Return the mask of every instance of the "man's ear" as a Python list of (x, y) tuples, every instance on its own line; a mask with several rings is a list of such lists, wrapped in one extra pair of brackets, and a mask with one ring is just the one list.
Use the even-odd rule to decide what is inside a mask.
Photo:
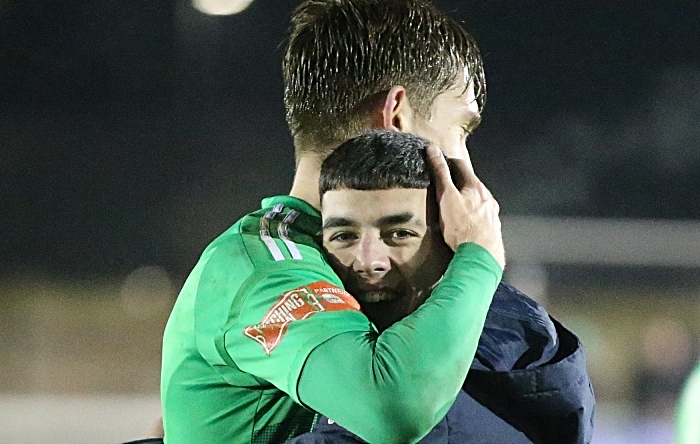
[(410, 132), (412, 127), (413, 115), (413, 111), (411, 107), (404, 86), (394, 86), (388, 92), (384, 98), (381, 109), (376, 111), (373, 126), (377, 128), (402, 132)]

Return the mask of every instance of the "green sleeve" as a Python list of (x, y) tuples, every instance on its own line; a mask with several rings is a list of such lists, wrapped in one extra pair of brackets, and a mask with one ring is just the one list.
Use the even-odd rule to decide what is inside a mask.
[[(359, 334), (375, 330), (372, 324), (360, 310), (360, 306), (353, 297), (342, 289), (342, 283), (329, 266), (314, 263), (306, 264), (300, 261), (280, 261), (252, 274), (241, 288), (230, 310), (231, 320), (224, 329), (222, 348), (224, 358), (230, 357), (228, 364), (258, 379), (258, 386), (268, 384), (277, 388), (288, 394), (298, 403), (297, 384), (302, 367), (311, 351), (335, 335), (348, 332)], [(228, 380), (232, 384), (247, 384), (243, 381)]]
[(700, 363), (691, 374), (682, 393), (678, 404), (674, 428), (675, 439), (674, 444), (700, 444)]
[(502, 270), (493, 257), (483, 248), (472, 242), (459, 247), (443, 279), (424, 304), (414, 312), (379, 335), (375, 332), (348, 332), (333, 336), (313, 350), (306, 361), (298, 385), (298, 397), (305, 405), (327, 416), (370, 443), (415, 442), (430, 431), (450, 408), (462, 385), (474, 356), (492, 297), (501, 278)]

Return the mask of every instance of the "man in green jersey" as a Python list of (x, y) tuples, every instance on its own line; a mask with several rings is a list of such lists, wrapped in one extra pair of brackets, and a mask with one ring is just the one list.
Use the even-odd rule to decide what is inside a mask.
[[(179, 294), (164, 334), (161, 391), (166, 443), (280, 442), (310, 429), (316, 411), (326, 415), (369, 442), (411, 442), (420, 439), (442, 418), (458, 394), (474, 354), (491, 298), (501, 277), (504, 260), (497, 203), (471, 170), (464, 142), (478, 120), (484, 92), (482, 64), (474, 41), (461, 27), (424, 1), (307, 1), (298, 8), (284, 64), (288, 118), (295, 140), (297, 169), (290, 195), (263, 200), (263, 209), (242, 218), (207, 248)], [(444, 193), (439, 197), (445, 242), (455, 253), (443, 280), (421, 308), (379, 334), (325, 260), (316, 237), (320, 230), (318, 183), (320, 164), (337, 144), (371, 126), (418, 133), (435, 141), (449, 157), (459, 158), (464, 184), (458, 188), (451, 184), (445, 161), (434, 147), (431, 154)], [(388, 53), (376, 48), (385, 44), (397, 49)], [(331, 52), (331, 58), (314, 51)]]
[[(426, 434), (446, 413), (460, 388), (473, 357), (491, 297), (501, 276), (504, 260), (497, 203), (472, 172), (465, 147), (466, 137), (479, 121), (485, 90), (480, 55), (472, 38), (458, 25), (424, 1), (372, 0), (306, 1), (296, 11), (284, 65), (288, 119), (295, 141), (297, 169), (290, 195), (263, 200), (263, 208), (243, 218), (208, 246), (180, 293), (164, 334), (161, 391), (166, 442), (280, 442), (310, 429), (316, 411), (325, 414), (369, 442), (412, 442)], [(317, 240), (321, 225), (317, 185), (321, 162), (336, 145), (370, 127), (418, 133), (436, 142), (447, 156), (461, 159), (461, 174), (466, 180), (457, 188), (451, 183), (443, 157), (432, 147), (431, 158), (444, 191), (439, 201), (446, 244), (456, 253), (442, 281), (422, 307), (379, 334), (327, 264)]]

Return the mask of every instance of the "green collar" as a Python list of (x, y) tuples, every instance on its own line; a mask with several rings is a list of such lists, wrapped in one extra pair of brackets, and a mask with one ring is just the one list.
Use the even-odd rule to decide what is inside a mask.
[(264, 198), (261, 202), (261, 208), (268, 208), (280, 203), (285, 206), (296, 210), (311, 216), (319, 217), (322, 215), (312, 206), (303, 200), (287, 195), (283, 195), (279, 196), (275, 196)]
[(313, 206), (302, 200), (288, 195), (270, 197), (263, 199), (261, 203), (263, 209), (271, 208), (279, 204), (284, 205), (286, 214), (290, 210), (296, 210), (299, 214), (294, 223), (295, 229), (314, 238), (314, 242), (321, 244), (320, 238), (322, 221), (320, 212), (316, 210)]

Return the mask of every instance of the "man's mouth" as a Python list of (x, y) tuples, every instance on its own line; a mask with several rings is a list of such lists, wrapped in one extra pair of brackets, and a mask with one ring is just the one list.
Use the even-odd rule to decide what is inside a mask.
[(349, 288), (350, 291), (359, 301), (369, 303), (395, 300), (401, 297), (401, 292), (396, 288), (385, 283), (379, 282), (372, 282), (360, 281), (362, 282), (357, 282)]
[(356, 286), (359, 291), (367, 292), (382, 291), (390, 291), (392, 290), (388, 285), (380, 283), (375, 283), (359, 282)]

